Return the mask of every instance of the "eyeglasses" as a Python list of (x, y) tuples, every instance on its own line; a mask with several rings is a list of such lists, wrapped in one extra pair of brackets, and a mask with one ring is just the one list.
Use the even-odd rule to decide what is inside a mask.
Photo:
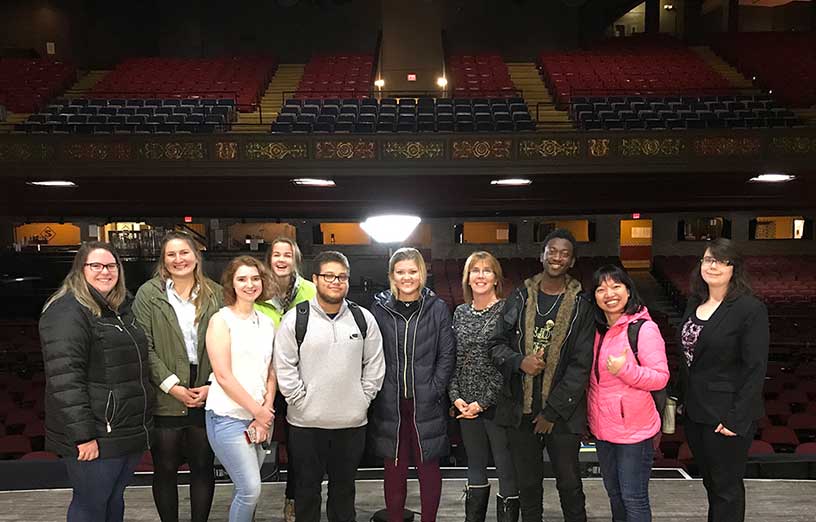
[(95, 262), (91, 263), (85, 263), (84, 266), (88, 266), (92, 272), (102, 272), (103, 268), (107, 269), (109, 273), (117, 272), (119, 268), (117, 263), (112, 263), (106, 264)]
[(494, 274), (493, 270), (489, 268), (480, 269), (476, 268), (469, 270), (470, 275), (476, 277), (474, 276), (484, 275), (482, 276), (488, 277)]
[(345, 273), (338, 274), (328, 273), (317, 274), (323, 279), (324, 283), (333, 283), (337, 281), (341, 283), (346, 283), (349, 279), (349, 275)]
[(722, 266), (732, 266), (732, 261), (727, 259), (721, 260), (711, 256), (705, 256), (700, 260), (702, 265), (707, 266), (719, 265)]

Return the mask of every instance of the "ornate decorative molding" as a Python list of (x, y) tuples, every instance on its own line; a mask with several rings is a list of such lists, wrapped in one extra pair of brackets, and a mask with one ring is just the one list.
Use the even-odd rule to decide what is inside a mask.
[(454, 160), (469, 159), (510, 159), (512, 140), (508, 139), (497, 139), (493, 140), (457, 140), (453, 142), (453, 153), (452, 157)]
[(789, 137), (776, 137), (772, 138), (769, 149), (774, 153), (785, 154), (809, 154), (816, 153), (816, 138), (791, 136)]
[(0, 142), (0, 161), (42, 161), (54, 159), (55, 154), (55, 150), (53, 146), (49, 144), (13, 143), (4, 144)]
[(169, 142), (165, 143), (149, 142), (136, 145), (136, 156), (141, 159), (154, 160), (202, 160), (206, 158), (206, 148), (204, 143), (200, 142)]
[(130, 161), (132, 157), (130, 144), (126, 143), (104, 143), (97, 142), (93, 143), (71, 143), (66, 145), (63, 149), (63, 157), (69, 160), (80, 161)]
[(382, 159), (401, 160), (444, 159), (445, 149), (445, 143), (442, 141), (386, 141), (383, 146), (382, 155)]
[(252, 160), (262, 160), (266, 159), (273, 160), (296, 159), (308, 159), (308, 148), (306, 142), (287, 143), (289, 142), (249, 142), (245, 144), (244, 154), (246, 158)]
[(581, 148), (579, 140), (533, 139), (524, 138), (519, 141), (519, 159), (526, 159), (554, 158), (558, 157), (573, 158), (579, 156)]
[(236, 160), (238, 157), (238, 142), (215, 142), (215, 155), (218, 160)]
[(315, 158), (321, 160), (372, 160), (376, 159), (376, 141), (359, 139), (355, 141), (316, 141)]
[(621, 139), (620, 152), (621, 156), (627, 157), (636, 156), (663, 156), (668, 157), (679, 156), (684, 149), (684, 144), (682, 139), (676, 138), (656, 139), (640, 138)]
[(610, 152), (610, 139), (588, 139), (588, 146), (591, 157), (608, 157)]
[(699, 156), (747, 156), (759, 154), (761, 150), (762, 139), (758, 137), (738, 138), (716, 137), (705, 137), (695, 140), (694, 147), (695, 153)]

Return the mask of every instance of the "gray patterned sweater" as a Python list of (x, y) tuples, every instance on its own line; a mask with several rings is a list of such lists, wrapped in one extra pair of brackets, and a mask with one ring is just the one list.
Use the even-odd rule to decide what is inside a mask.
[(490, 345), (488, 341), (505, 305), (505, 300), (501, 299), (487, 309), (477, 312), (468, 304), (459, 305), (454, 312), (453, 327), (457, 342), (457, 353), (455, 370), (449, 386), (449, 397), (452, 402), (460, 398), (469, 403), (475, 400), (485, 410), (496, 404), (497, 397), (503, 385), (502, 375), (493, 364), (489, 352)]

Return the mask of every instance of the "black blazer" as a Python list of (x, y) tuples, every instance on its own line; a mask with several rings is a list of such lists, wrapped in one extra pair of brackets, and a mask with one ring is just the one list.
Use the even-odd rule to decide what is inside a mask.
[[(740, 296), (723, 302), (705, 324), (700, 334), (694, 353), (694, 360), (689, 368), (683, 360), (680, 366), (681, 399), (685, 408), (685, 415), (693, 421), (715, 426), (721, 423), (730, 430), (742, 436), (751, 436), (752, 423), (764, 415), (763, 386), (767, 368), (769, 345), (769, 326), (767, 310), (764, 304), (753, 296)], [(685, 323), (701, 302), (693, 297), (689, 302), (681, 324)]]

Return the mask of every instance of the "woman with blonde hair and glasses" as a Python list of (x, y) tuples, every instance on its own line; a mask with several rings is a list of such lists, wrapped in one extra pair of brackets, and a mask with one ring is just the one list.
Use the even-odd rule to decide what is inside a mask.
[(402, 522), (407, 491), (407, 471), (412, 457), (420, 479), (421, 522), (435, 521), (441, 494), (441, 477), (439, 458), (448, 454), (446, 390), (455, 364), (455, 344), (448, 305), (426, 286), (426, 265), (419, 251), (413, 248), (400, 248), (390, 257), (388, 274), (390, 289), (376, 295), (372, 310), (382, 334), (386, 368), (384, 385), (374, 401), (373, 436), (376, 454), (384, 458), (384, 492), (389, 522)]
[(46, 448), (63, 457), (73, 491), (73, 497), (67, 512), (67, 522), (122, 522), (124, 515), (124, 492), (144, 451), (149, 448), (149, 439), (152, 426), (152, 399), (149, 381), (148, 341), (132, 312), (132, 298), (126, 290), (122, 262), (110, 244), (94, 241), (85, 243), (78, 250), (69, 273), (58, 290), (46, 302), (39, 324), (46, 378)]
[(178, 522), (178, 467), (187, 461), (190, 469), (191, 522), (206, 522), (210, 512), (215, 486), (213, 466), (214, 456), (206, 434), (204, 407), (208, 395), (211, 367), (205, 344), (206, 333), (210, 318), (222, 305), (221, 286), (204, 276), (202, 256), (193, 237), (181, 232), (169, 232), (162, 240), (160, 255), (153, 278), (142, 285), (135, 296), (134, 313), (148, 337), (151, 378), (155, 393), (154, 430), (151, 449), (154, 467), (152, 490), (159, 517), (164, 522)]
[(503, 377), (493, 363), (489, 352), (491, 335), (504, 308), (502, 267), (490, 252), (478, 251), (470, 255), (465, 263), (462, 278), (462, 286), (465, 302), (456, 308), (453, 318), (453, 326), (457, 343), (456, 367), (449, 388), (449, 396), (458, 419), (468, 459), (465, 517), (466, 522), (485, 522), (490, 488), (487, 475), (487, 466), (492, 452), (499, 480), (499, 490), (496, 500), (498, 522), (517, 522), (519, 515), (519, 501), (514, 468), (508, 444), (506, 429), (493, 420), (506, 413), (506, 408)]
[(262, 262), (250, 256), (239, 256), (231, 261), (222, 275), (223, 297), (225, 306), (212, 316), (206, 335), (206, 344), (215, 379), (212, 383), (205, 407), (207, 434), (215, 454), (228, 473), (234, 484), (234, 492), (229, 515), (229, 522), (251, 522), (261, 492), (261, 467), (266, 453), (262, 445), (269, 439), (274, 418), (274, 398), (277, 390), (275, 370), (271, 365), (273, 351), (274, 325), (271, 319), (255, 310), (254, 306), (276, 290)]

